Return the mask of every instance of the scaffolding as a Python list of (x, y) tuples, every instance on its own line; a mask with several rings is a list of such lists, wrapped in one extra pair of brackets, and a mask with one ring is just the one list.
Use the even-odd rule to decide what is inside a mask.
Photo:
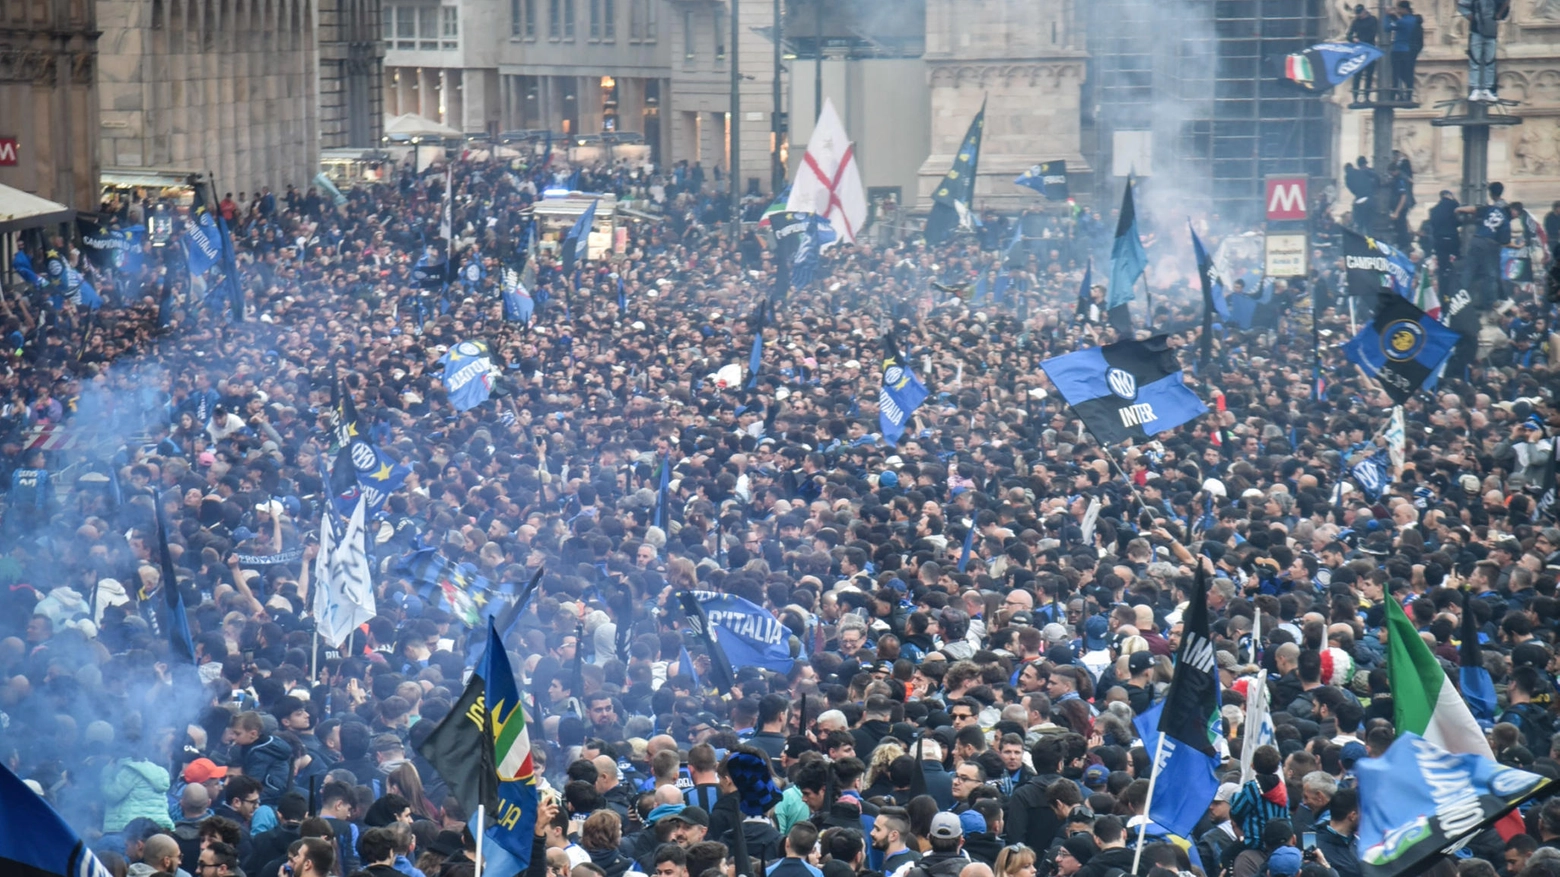
[(1324, 39), (1327, 10), (1322, 0), (1216, 0), (1212, 4), (1167, 0), (1103, 0), (1090, 6), (1089, 46), (1091, 68), (1085, 106), (1097, 109), (1084, 128), (1093, 126), (1094, 164), (1101, 171), (1096, 188), (1101, 196), (1116, 188), (1109, 175), (1123, 171), (1115, 151), (1121, 132), (1152, 132), (1154, 166), (1137, 171), (1175, 173), (1179, 190), (1205, 191), (1207, 208), (1240, 223), (1259, 221), (1264, 182), (1269, 175), (1292, 174), (1323, 178), (1331, 174), (1337, 117), (1335, 107), (1283, 79), (1284, 58)]

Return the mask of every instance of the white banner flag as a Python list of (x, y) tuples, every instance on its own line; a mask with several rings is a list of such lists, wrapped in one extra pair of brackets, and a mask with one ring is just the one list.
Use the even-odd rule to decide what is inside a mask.
[(331, 646), (340, 646), (355, 628), (377, 615), (371, 577), (371, 565), (366, 552), (365, 539), (365, 502), (360, 498), (338, 542), (335, 537), (330, 510), (326, 511), (320, 539), (320, 552), (316, 561), (314, 613), (318, 632)]
[(1258, 747), (1275, 743), (1275, 731), (1270, 712), (1268, 690), (1259, 670), (1258, 676), (1248, 677), (1247, 698), (1245, 709), (1245, 720), (1242, 733), (1242, 747), (1240, 757), (1242, 785), (1255, 777), (1252, 762), (1255, 751)]
[(853, 146), (831, 102), (826, 99), (816, 125), (810, 137), (801, 166), (797, 169), (786, 207), (789, 211), (811, 213), (827, 218), (843, 240), (853, 243), (867, 218), (868, 206)]
[(1389, 455), (1393, 469), (1393, 474), (1400, 477), (1405, 459), (1405, 434), (1404, 411), (1402, 405), (1396, 405), (1393, 410), (1386, 434)]

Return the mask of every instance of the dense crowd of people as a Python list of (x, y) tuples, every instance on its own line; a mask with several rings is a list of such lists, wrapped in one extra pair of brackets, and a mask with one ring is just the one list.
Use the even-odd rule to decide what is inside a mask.
[[(529, 877), (714, 877), (732, 872), (736, 836), (768, 877), (1118, 877), (1122, 874), (1361, 877), (1354, 766), (1395, 739), (1383, 633), (1385, 601), (1399, 601), (1448, 669), (1458, 665), (1462, 613), (1471, 610), (1501, 702), (1488, 738), (1500, 762), (1560, 778), (1555, 689), (1560, 528), (1539, 512), (1559, 430), (1554, 303), (1532, 284), (1505, 284), (1483, 322), (1477, 359), (1405, 405), (1404, 460), (1378, 495), (1350, 478), (1346, 463), (1383, 443), (1392, 403), (1339, 350), (1373, 304), (1351, 299), (1335, 249), (1319, 250), (1311, 278), (1272, 285), (1233, 255), (1220, 266), (1232, 288), (1262, 289), (1270, 321), (1217, 324), (1210, 361), (1198, 360), (1203, 306), (1189, 244), (1175, 222), (1150, 245), (1154, 330), (1168, 335), (1209, 414), (1142, 447), (1100, 447), (1043, 376), (1041, 360), (1114, 338), (1083, 279), (1091, 256), (1099, 278), (1112, 216), (1026, 213), (1018, 243), (1000, 216), (945, 243), (863, 240), (826, 251), (811, 286), (774, 291), (775, 264), (758, 231), (731, 238), (703, 180), (667, 179), (662, 221), (624, 217), (626, 246), (567, 275), (549, 245), (535, 256), (532, 318), (508, 320), (499, 285), (528, 250), (539, 175), (494, 164), (456, 164), (450, 242), (436, 239), (445, 204), (443, 169), (347, 190), (339, 207), (311, 190), (217, 202), (234, 231), (246, 320), (210, 304), (171, 246), (129, 276), (94, 270), (62, 239), (32, 240), (35, 265), (53, 248), (80, 266), (106, 304), (98, 311), (16, 284), (4, 294), (4, 553), (0, 569), (0, 760), (70, 821), (114, 875), (464, 877), (475, 872), (471, 814), (419, 751), (458, 697), (488, 624), (542, 568), (539, 590), (504, 633), (524, 693), (542, 798)], [(1248, 692), (1267, 686), (1276, 740), (1256, 751), (1248, 783), (1232, 759), (1197, 829), (1184, 836), (1145, 829), (1149, 758), (1133, 720), (1164, 698), (1198, 566), (1206, 568), (1228, 753), (1238, 755)], [(333, 513), (334, 433), (344, 394), (379, 450), (409, 470), (370, 526), (376, 613), (343, 643), (319, 642), (311, 610), (321, 517)], [(712, 689), (710, 654), (687, 633), (678, 593), (691, 589), (742, 598), (772, 616), (788, 666), (738, 664), (729, 692)], [(1438, 870), (1470, 877), (1560, 877), (1560, 798), (1526, 807), (1527, 833), (1507, 842), (1487, 831)], [(931, 394), (897, 445), (881, 441), (878, 412), (883, 340), (889, 334)], [(486, 341), (495, 364), (489, 401), (459, 412), (441, 381), (440, 358), (465, 341)], [(724, 805), (736, 752), (771, 763), (783, 795), (766, 813), (739, 821)], [(170, 587), (178, 590), (195, 666), (170, 647)], [(428, 252), (452, 251), (453, 280), (430, 285), (413, 276)], [(163, 576), (158, 518), (164, 518), (176, 581)], [(141, 221), (146, 203), (113, 204), (120, 223)], [(758, 373), (746, 370), (754, 332), (763, 337)]]

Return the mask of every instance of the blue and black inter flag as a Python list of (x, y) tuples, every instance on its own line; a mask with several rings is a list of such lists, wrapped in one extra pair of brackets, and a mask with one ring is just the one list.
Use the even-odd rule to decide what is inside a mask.
[(1166, 344), (1163, 334), (1141, 341), (1125, 340), (1102, 347), (1085, 349), (1041, 362), (1041, 367), (1097, 440), (1104, 444), (1145, 440), (1195, 419), (1209, 409), (1185, 383), (1174, 353)]
[(1048, 201), (1065, 201), (1070, 197), (1066, 164), (1063, 159), (1035, 164), (1014, 180), (1015, 184), (1033, 189), (1043, 195)]
[(1421, 388), (1429, 389), (1434, 387), (1438, 370), (1450, 355), (1461, 337), (1407, 300), (1393, 293), (1382, 292), (1374, 319), (1343, 347), (1347, 357), (1380, 383), (1395, 404), (1404, 404)]
[(885, 334), (883, 341), (884, 348), (883, 375), (878, 402), (880, 427), (885, 443), (891, 446), (896, 445), (908, 427), (911, 417), (929, 394), (925, 386), (914, 373), (909, 364), (901, 355), (891, 334)]

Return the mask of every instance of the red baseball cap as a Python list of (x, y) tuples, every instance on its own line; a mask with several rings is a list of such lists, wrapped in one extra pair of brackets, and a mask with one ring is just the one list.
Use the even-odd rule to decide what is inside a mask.
[(217, 766), (212, 760), (205, 758), (199, 758), (189, 763), (184, 770), (183, 775), (185, 780), (190, 783), (203, 783), (213, 779), (226, 777), (229, 768)]

